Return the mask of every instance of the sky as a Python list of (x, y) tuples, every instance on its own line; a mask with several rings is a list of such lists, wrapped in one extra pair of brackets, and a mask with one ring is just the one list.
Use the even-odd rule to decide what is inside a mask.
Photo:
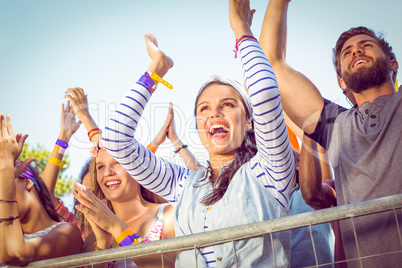
[[(160, 85), (143, 114), (136, 137), (141, 143), (148, 144), (160, 128), (166, 118), (168, 103), (173, 101), (178, 134), (201, 163), (207, 161), (207, 154), (200, 144), (195, 128), (193, 113), (195, 96), (203, 82), (213, 74), (218, 74), (243, 82), (240, 60), (234, 58), (235, 38), (229, 24), (227, 0), (156, 0), (152, 1), (116, 0), (0, 0), (0, 112), (11, 115), (16, 132), (30, 135), (27, 141), (31, 149), (39, 144), (48, 150), (52, 150), (60, 130), (60, 114), (65, 90), (71, 87), (82, 87), (88, 96), (90, 112), (101, 129), (124, 95), (146, 70), (150, 62), (143, 35), (150, 31), (158, 39), (159, 47), (174, 60), (174, 66), (164, 78), (174, 86), (173, 91)], [(402, 9), (402, 1), (348, 0), (327, 1), (307, 0), (294, 0), (289, 4), (287, 61), (295, 69), (307, 76), (319, 89), (324, 97), (347, 107), (347, 103), (337, 83), (332, 61), (332, 50), (339, 35), (350, 27), (367, 26), (376, 32), (383, 31), (386, 39), (392, 46), (397, 57), (402, 57), (402, 41), (400, 16)], [(75, 178), (79, 175), (82, 166), (89, 157), (90, 144), (85, 129), (83, 125), (71, 139), (68, 151), (71, 163), (67, 173)], [(252, 28), (254, 34), (258, 39), (268, 1), (251, 1), (251, 7), (257, 10), (254, 16)], [(180, 164), (180, 159), (175, 157), (170, 143), (166, 142), (157, 151), (158, 155)], [(63, 200), (70, 206), (73, 199), (69, 196)], [(402, 81), (400, 73), (397, 78)]]

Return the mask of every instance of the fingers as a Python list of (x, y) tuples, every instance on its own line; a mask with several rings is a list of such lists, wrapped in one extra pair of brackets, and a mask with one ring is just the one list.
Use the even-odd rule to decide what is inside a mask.
[(18, 140), (17, 139), (18, 146), (20, 149), (22, 151), (25, 141), (28, 137), (28, 135), (26, 134), (24, 135)]
[(9, 136), (14, 138), (15, 136), (15, 135), (12, 123), (11, 117), (9, 115), (5, 116), (7, 117), (7, 128)]
[(22, 162), (21, 165), (16, 165), (15, 168), (15, 178), (18, 178), (28, 167), (35, 159), (36, 158), (32, 157), (30, 158), (29, 158)]
[(0, 128), (1, 134), (0, 136), (3, 138), (7, 137), (6, 136), (6, 125), (5, 118), (3, 114), (4, 113), (0, 113)]

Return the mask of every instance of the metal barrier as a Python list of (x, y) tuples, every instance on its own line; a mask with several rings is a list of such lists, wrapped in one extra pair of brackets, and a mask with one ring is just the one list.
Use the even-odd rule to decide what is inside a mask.
[[(396, 211), (402, 208), (402, 194), (401, 194), (358, 203), (342, 206), (310, 212), (284, 217), (266, 221), (208, 232), (192, 235), (166, 239), (160, 241), (145, 243), (137, 245), (92, 252), (45, 260), (30, 263), (27, 267), (50, 267), (55, 268), (89, 266), (100, 263), (148, 255), (158, 254), (162, 254), (166, 252), (186, 250), (196, 250), (203, 247), (239, 240), (268, 234), (272, 235), (274, 233), (302, 227), (310, 227), (311, 234), (311, 226), (314, 225), (344, 219), (351, 219), (360, 216), (377, 213), (385, 211), (394, 211), (395, 217), (397, 223), (399, 239), (402, 246), (402, 237), (398, 223)], [(329, 264), (321, 264), (311, 267), (321, 267)], [(396, 252), (401, 254), (402, 250)]]

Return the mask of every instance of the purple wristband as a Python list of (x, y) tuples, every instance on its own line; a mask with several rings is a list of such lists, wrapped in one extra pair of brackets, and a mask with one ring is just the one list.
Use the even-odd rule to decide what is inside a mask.
[(68, 148), (68, 143), (62, 140), (58, 139), (57, 138), (56, 145), (58, 145), (63, 148), (66, 149)]
[(119, 246), (127, 246), (132, 245), (135, 241), (137, 239), (141, 237), (136, 233), (132, 234), (134, 235), (129, 235), (125, 238), (119, 243)]
[(151, 90), (152, 90), (152, 86), (153, 87), (155, 82), (154, 81), (150, 76), (147, 71), (146, 73), (145, 71), (144, 76), (143, 74), (139, 80), (139, 82), (143, 83), (145, 86)]

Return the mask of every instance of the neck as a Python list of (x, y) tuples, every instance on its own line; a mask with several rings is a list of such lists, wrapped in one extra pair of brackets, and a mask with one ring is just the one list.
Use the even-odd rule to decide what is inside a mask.
[(29, 207), (27, 211), (27, 215), (21, 222), (21, 226), (25, 233), (34, 233), (47, 228), (57, 223), (57, 222), (52, 219), (48, 214), (46, 210), (42, 205), (39, 199), (35, 200), (32, 200), (30, 208)]
[(227, 163), (235, 158), (235, 152), (234, 154), (224, 155), (210, 155), (210, 163), (212, 170), (213, 175), (214, 177), (218, 175), (221, 167)]
[(393, 94), (396, 92), (395, 87), (391, 81), (387, 81), (387, 82), (380, 86), (370, 88), (359, 93), (353, 93), (356, 100), (357, 105), (359, 106), (365, 102), (369, 102), (371, 103), (376, 99), (381, 96), (386, 95)]

